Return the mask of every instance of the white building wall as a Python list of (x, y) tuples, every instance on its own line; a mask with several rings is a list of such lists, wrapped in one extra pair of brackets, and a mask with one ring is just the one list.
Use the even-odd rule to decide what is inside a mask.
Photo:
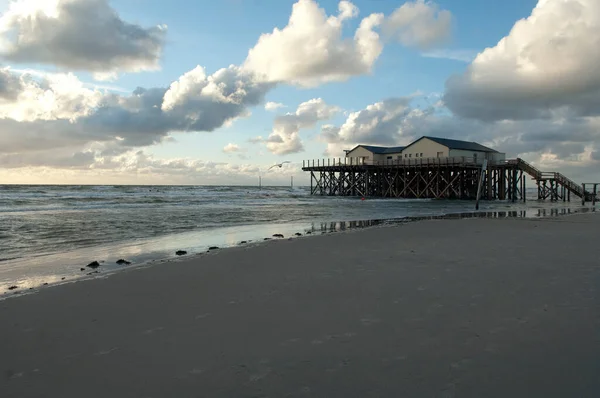
[(476, 157), (479, 164), (483, 163), (483, 160), (487, 158), (489, 162), (490, 161), (499, 161), (505, 159), (505, 154), (503, 153), (488, 152), (478, 151), (473, 151), (459, 150), (453, 149), (449, 151), (449, 157), (463, 157), (467, 158), (472, 159)]
[(346, 158), (349, 159), (345, 161), (349, 164), (350, 162), (349, 158), (353, 158), (352, 163), (355, 164), (360, 164), (362, 160), (359, 160), (364, 158), (366, 163), (371, 163), (375, 160), (379, 160), (378, 155), (374, 154), (370, 151), (360, 146), (347, 153)]
[(497, 162), (506, 160), (506, 153), (496, 152), (494, 153), (490, 153), (491, 157), (490, 159)]
[(459, 157), (471, 158), (477, 157), (477, 163), (482, 163), (486, 157), (492, 161), (505, 161), (505, 153), (459, 150), (453, 149), (451, 150), (445, 146), (426, 138), (424, 138), (406, 148), (402, 152), (386, 154), (376, 154), (360, 146), (347, 153), (346, 158), (346, 163), (350, 164), (350, 157), (353, 164), (360, 164), (363, 158), (366, 163), (371, 164), (375, 162), (380, 164), (401, 159), (405, 161), (417, 159)]
[(403, 157), (402, 152), (398, 152), (394, 153), (390, 153), (381, 155), (379, 155), (381, 162), (386, 163), (392, 163), (399, 160), (402, 160)]
[(419, 158), (426, 158), (449, 157), (449, 150), (447, 147), (433, 141), (427, 138), (424, 138), (419, 141), (409, 146), (402, 151), (402, 155), (404, 160)]

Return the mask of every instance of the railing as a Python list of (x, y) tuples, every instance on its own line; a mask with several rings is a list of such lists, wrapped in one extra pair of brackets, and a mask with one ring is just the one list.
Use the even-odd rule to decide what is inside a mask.
[[(472, 165), (474, 166), (482, 164), (483, 159), (470, 157), (455, 157), (433, 158), (399, 159), (389, 159), (381, 161), (377, 160), (366, 160), (358, 157), (352, 158), (334, 158), (311, 160), (303, 161), (303, 168), (347, 166), (434, 166)], [(502, 160), (496, 163), (504, 163)], [(488, 162), (493, 164), (495, 162)]]
[(556, 181), (565, 187), (572, 192), (581, 197), (585, 194), (584, 190), (581, 186), (565, 176), (560, 173), (556, 172), (543, 172), (538, 169), (532, 165), (525, 161), (520, 158), (516, 158), (518, 159), (508, 161), (509, 163), (514, 164), (537, 180), (551, 179)]
[(555, 173), (555, 178), (557, 181), (576, 194), (581, 197), (587, 193), (584, 191), (583, 187), (576, 183), (560, 173)]
[(541, 179), (543, 173), (538, 169), (529, 163), (520, 158), (516, 158), (518, 159), (510, 160), (509, 163), (517, 165), (520, 169), (524, 171), (536, 179)]

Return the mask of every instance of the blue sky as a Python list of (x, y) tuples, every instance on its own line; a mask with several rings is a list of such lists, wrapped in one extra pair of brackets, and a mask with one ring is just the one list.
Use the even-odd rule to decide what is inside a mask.
[[(162, 62), (162, 70), (154, 73), (128, 74), (119, 79), (118, 84), (130, 89), (140, 86), (146, 87), (169, 84), (181, 74), (199, 64), (211, 72), (228, 65), (241, 63), (262, 33), (269, 33), (276, 27), (283, 28), (288, 21), (294, 0), (227, 0), (220, 2), (203, 2), (184, 0), (165, 1), (120, 0), (112, 3), (125, 19), (147, 25), (163, 23), (169, 25), (169, 37)], [(389, 45), (384, 51), (375, 65), (372, 75), (355, 77), (343, 83), (331, 83), (312, 89), (298, 89), (286, 86), (279, 87), (268, 94), (267, 100), (286, 104), (284, 111), (294, 110), (297, 105), (311, 98), (320, 97), (349, 111), (356, 111), (384, 98), (410, 94), (419, 91), (426, 93), (442, 93), (446, 79), (449, 75), (462, 72), (469, 63), (449, 59), (424, 57), (419, 50), (404, 48), (400, 45)], [(509, 0), (502, 2), (484, 2), (477, 0), (436, 1), (444, 9), (451, 10), (454, 16), (452, 39), (444, 49), (476, 54), (485, 48), (494, 45), (509, 32), (516, 20), (527, 17), (536, 2), (531, 0)], [(222, 148), (230, 142), (242, 144), (252, 135), (267, 135), (272, 127), (273, 113), (256, 106), (251, 118), (239, 120), (231, 127), (216, 133), (181, 134), (176, 136), (179, 142), (154, 148), (150, 151), (160, 157), (186, 156), (207, 158), (218, 162), (223, 159)], [(403, 1), (372, 0), (352, 2), (360, 9), (361, 17), (376, 12), (391, 13)], [(323, 145), (314, 142), (307, 154), (288, 155), (283, 158), (297, 160), (322, 156)], [(336, 13), (338, 1), (318, 1), (329, 15)], [(355, 18), (346, 25), (346, 34), (351, 37), (361, 19)], [(274, 163), (282, 158), (254, 148), (256, 152), (262, 152)], [(318, 128), (302, 132), (306, 136), (316, 135)], [(331, 121), (343, 122), (343, 115), (339, 115)]]
[[(361, 143), (386, 145), (403, 144), (425, 134), (473, 140), (497, 147), (511, 157), (520, 156), (549, 169), (560, 167), (581, 177), (591, 175), (600, 157), (596, 132), (599, 122), (591, 109), (597, 94), (578, 83), (584, 75), (594, 84), (600, 60), (588, 56), (600, 24), (595, 0), (449, 0), (427, 1), (355, 0), (350, 3), (327, 0), (224, 0), (220, 2), (177, 0), (58, 0), (55, 8), (40, 0), (25, 0), (26, 7), (15, 8), (5, 0), (0, 5), (5, 11), (0, 22), (4, 80), (9, 101), (2, 112), (0, 139), (0, 177), (13, 182), (100, 182), (249, 183), (271, 164), (289, 159), (292, 163), (271, 176), (274, 184), (292, 175), (305, 179), (298, 167), (302, 160), (343, 154), (340, 150)], [(363, 48), (354, 36), (371, 16), (377, 21), (369, 31), (376, 36)], [(317, 23), (322, 13), (341, 24), (341, 38)], [(219, 81), (219, 92), (235, 103), (223, 106), (206, 84)], [(28, 32), (27, 15), (37, 15), (37, 30)], [(291, 29), (287, 23), (296, 7), (300, 23)], [(286, 105), (273, 111), (264, 109), (268, 101)], [(35, 71), (34, 84), (21, 72), (27, 69)], [(374, 56), (364, 58), (367, 50), (381, 46)], [(106, 16), (91, 24), (88, 19), (100, 14)], [(285, 31), (279, 39), (272, 31), (276, 28)], [(72, 80), (48, 74), (71, 74)], [(28, 40), (15, 40), (16, 31)], [(309, 33), (301, 26), (314, 24)]]

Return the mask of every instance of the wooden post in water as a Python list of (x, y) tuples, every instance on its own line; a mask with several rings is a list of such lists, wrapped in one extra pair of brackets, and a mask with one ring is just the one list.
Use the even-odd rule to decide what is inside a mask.
[(259, 190), (261, 190), (261, 177), (259, 174)]
[(594, 183), (593, 188), (592, 205), (595, 206), (597, 193), (597, 185), (599, 184), (595, 184)]
[(512, 200), (513, 204), (516, 200), (517, 194), (518, 181), (517, 183), (517, 170), (516, 167), (513, 171), (512, 181), (513, 183), (512, 191), (513, 195)]
[(582, 186), (582, 205), (585, 205), (585, 185), (587, 184), (583, 183)]
[(487, 166), (487, 159), (484, 159), (482, 166), (481, 173), (479, 179), (477, 192), (476, 201), (476, 210), (479, 210), (479, 203), (481, 192), (484, 174), (486, 172)]
[(291, 189), (293, 189), (293, 176), (291, 176)]

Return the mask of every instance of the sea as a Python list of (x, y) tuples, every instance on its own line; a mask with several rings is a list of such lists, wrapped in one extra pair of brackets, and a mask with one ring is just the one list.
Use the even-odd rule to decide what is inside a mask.
[[(312, 196), (309, 187), (189, 186), (0, 185), (0, 295), (18, 294), (42, 286), (93, 277), (138, 265), (192, 256), (206, 251), (211, 247), (225, 248), (242, 244), (256, 244), (279, 234), (294, 239), (342, 230), (405, 222), (426, 218), (465, 217), (542, 217), (596, 210), (589, 203), (584, 206), (578, 201), (564, 202), (536, 201), (536, 190), (529, 190), (527, 202), (495, 201), (482, 201), (477, 212), (473, 201)], [(101, 265), (94, 270), (86, 266), (96, 260)], [(130, 265), (116, 265), (118, 259), (129, 261)], [(180, 250), (188, 252), (185, 256), (175, 255)]]

